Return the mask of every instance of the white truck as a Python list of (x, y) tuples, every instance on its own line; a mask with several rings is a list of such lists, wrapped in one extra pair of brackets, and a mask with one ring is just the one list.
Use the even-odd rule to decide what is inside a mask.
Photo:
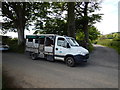
[(87, 60), (89, 57), (89, 51), (81, 46), (79, 46), (79, 45), (74, 38), (66, 36), (62, 36), (54, 34), (41, 34), (39, 35), (26, 35), (26, 52), (28, 52), (33, 60), (37, 59), (38, 58), (45, 58), (45, 59), (50, 61), (59, 60), (65, 61), (67, 65), (71, 67), (74, 66), (75, 66), (76, 63), (83, 62), (87, 62)]

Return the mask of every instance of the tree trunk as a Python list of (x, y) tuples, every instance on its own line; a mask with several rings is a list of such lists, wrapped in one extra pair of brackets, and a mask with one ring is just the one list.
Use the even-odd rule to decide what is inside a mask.
[(88, 6), (89, 2), (85, 2), (84, 13), (84, 19), (83, 28), (85, 37), (84, 38), (85, 42), (85, 46), (88, 50), (89, 46), (89, 37), (88, 24), (88, 11), (87, 13), (88, 9)]
[(17, 7), (19, 11), (18, 14), (17, 24), (18, 38), (18, 45), (22, 45), (20, 44), (24, 45), (25, 41), (24, 40), (24, 36), (25, 22), (25, 18), (23, 14), (24, 14), (24, 12), (23, 8), (19, 7)]
[(18, 45), (24, 44), (24, 30), (22, 26), (20, 27), (18, 27), (17, 31), (18, 29)]
[(83, 25), (84, 35), (85, 35), (84, 38), (85, 42), (85, 46), (88, 50), (89, 44), (89, 36), (88, 25), (88, 21), (86, 20)]
[(68, 36), (74, 37), (75, 39), (75, 18), (74, 9), (75, 7), (74, 2), (69, 2), (67, 3), (68, 5)]

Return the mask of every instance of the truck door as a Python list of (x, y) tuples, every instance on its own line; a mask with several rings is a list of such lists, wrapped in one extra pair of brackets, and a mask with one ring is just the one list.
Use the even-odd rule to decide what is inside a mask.
[(69, 48), (67, 48), (67, 42), (63, 37), (59, 37), (56, 39), (55, 50), (55, 59), (61, 60), (65, 61), (64, 60), (65, 55), (69, 52)]
[(54, 36), (47, 36), (45, 40), (45, 49), (44, 49), (46, 57), (47, 60), (52, 61), (54, 60), (53, 56), (53, 52), (54, 42)]
[(38, 50), (39, 52), (39, 57), (41, 58), (45, 58), (44, 53), (44, 46), (45, 36), (39, 36), (38, 42), (39, 44)]
[(44, 50), (44, 45), (45, 37), (43, 36), (42, 35), (39, 39), (39, 52), (43, 52)]

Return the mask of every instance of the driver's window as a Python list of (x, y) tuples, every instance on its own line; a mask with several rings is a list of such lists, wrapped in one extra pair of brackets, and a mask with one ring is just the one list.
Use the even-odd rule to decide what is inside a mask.
[(58, 38), (57, 43), (58, 46), (66, 47), (67, 45), (67, 43), (65, 39), (63, 38)]

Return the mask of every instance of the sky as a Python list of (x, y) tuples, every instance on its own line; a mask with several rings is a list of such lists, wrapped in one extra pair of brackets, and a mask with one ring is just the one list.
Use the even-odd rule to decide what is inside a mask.
[[(99, 31), (103, 34), (108, 34), (114, 32), (118, 32), (118, 3), (120, 0), (103, 0), (102, 4), (101, 2), (101, 7), (102, 7), (100, 11), (99, 12), (99, 13), (103, 13), (104, 15), (102, 17), (102, 21), (100, 23), (96, 23), (95, 25)], [(120, 3), (119, 6), (120, 8)]]
[[(119, 7), (120, 8), (120, 4), (119, 2), (119, 6), (118, 5), (118, 3), (120, 0), (102, 0), (101, 7), (102, 7), (100, 11), (96, 11), (96, 13), (100, 13), (104, 14), (102, 17), (102, 18), (101, 22), (96, 23), (95, 25), (99, 31), (103, 34), (108, 34), (114, 32), (118, 32), (118, 7)], [(4, 35), (15, 37), (17, 37), (17, 33), (12, 32), (8, 32), (8, 33)], [(34, 31), (32, 30), (29, 31), (25, 30), (25, 35), (32, 35)], [(120, 13), (119, 11), (119, 15), (120, 17)]]

